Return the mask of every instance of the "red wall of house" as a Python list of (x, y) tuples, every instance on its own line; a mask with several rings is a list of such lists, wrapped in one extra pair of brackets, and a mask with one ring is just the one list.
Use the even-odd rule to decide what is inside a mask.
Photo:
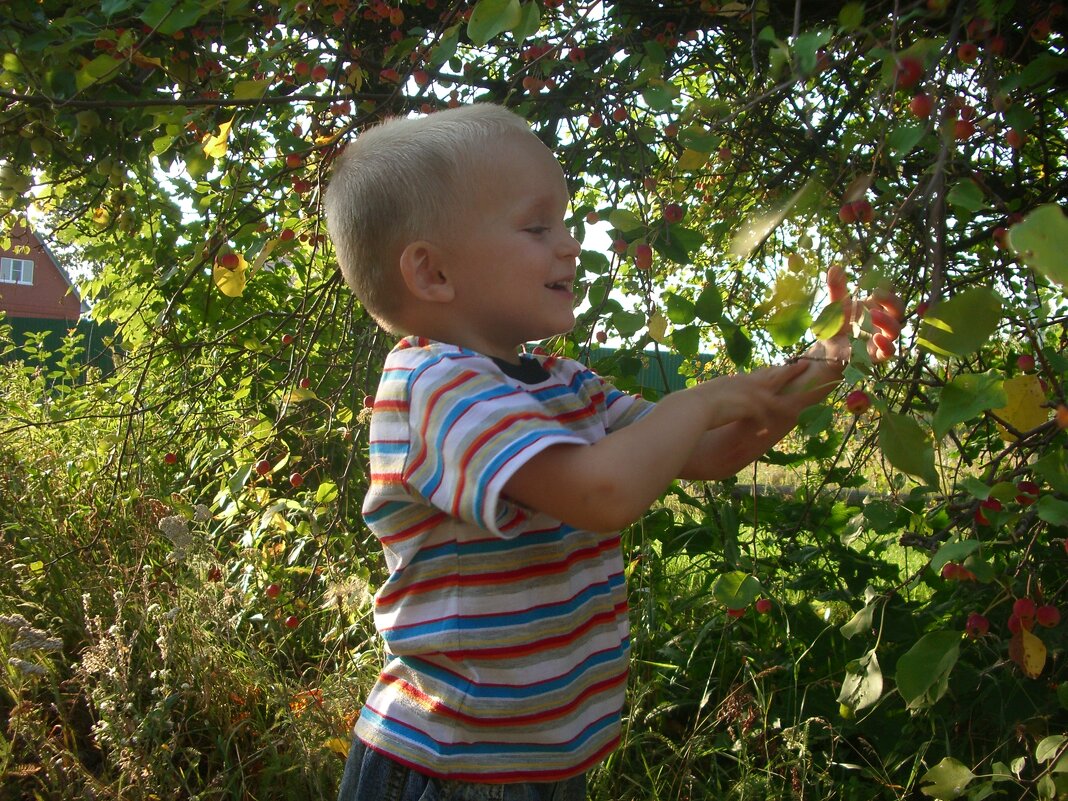
[(63, 275), (53, 262), (48, 251), (34, 235), (25, 229), (16, 229), (11, 236), (12, 250), (0, 250), (0, 256), (32, 260), (34, 264), (33, 285), (28, 285), (0, 282), (0, 308), (11, 317), (25, 317), (69, 320), (73, 323), (79, 319), (81, 312), (80, 302), (75, 294), (71, 291)]

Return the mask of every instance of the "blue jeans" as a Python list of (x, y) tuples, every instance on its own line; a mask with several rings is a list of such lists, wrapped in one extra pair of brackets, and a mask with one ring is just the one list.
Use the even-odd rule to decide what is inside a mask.
[(358, 738), (354, 738), (346, 763), (337, 801), (586, 801), (586, 780), (584, 775), (553, 783), (489, 784), (441, 780), (420, 774), (366, 747)]

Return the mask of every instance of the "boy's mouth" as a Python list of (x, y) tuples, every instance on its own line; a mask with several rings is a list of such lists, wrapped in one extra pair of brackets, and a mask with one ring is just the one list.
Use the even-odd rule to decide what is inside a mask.
[(573, 281), (569, 280), (565, 280), (563, 281), (558, 281), (546, 284), (546, 287), (552, 290), (561, 291), (565, 291), (569, 293), (573, 292)]

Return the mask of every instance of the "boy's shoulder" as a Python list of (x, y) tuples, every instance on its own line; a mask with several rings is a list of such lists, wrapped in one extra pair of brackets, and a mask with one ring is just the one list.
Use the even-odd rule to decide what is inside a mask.
[[(440, 375), (456, 371), (471, 371), (497, 377), (503, 381), (516, 378), (516, 374), (505, 363), (475, 351), (451, 344), (415, 336), (409, 336), (399, 340), (388, 356), (384, 367), (385, 371), (424, 372)], [(529, 370), (532, 361), (543, 373), (544, 380), (569, 381), (576, 377), (597, 378), (588, 366), (574, 360), (546, 353), (537, 348), (534, 352), (524, 355), (522, 366), (528, 368), (519, 371), (524, 384), (538, 383), (538, 370)]]

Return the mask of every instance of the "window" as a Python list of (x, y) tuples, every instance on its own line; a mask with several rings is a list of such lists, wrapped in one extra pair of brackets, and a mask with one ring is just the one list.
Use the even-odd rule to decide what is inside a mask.
[(33, 281), (33, 273), (34, 263), (30, 260), (4, 257), (0, 259), (0, 282), (32, 285)]

